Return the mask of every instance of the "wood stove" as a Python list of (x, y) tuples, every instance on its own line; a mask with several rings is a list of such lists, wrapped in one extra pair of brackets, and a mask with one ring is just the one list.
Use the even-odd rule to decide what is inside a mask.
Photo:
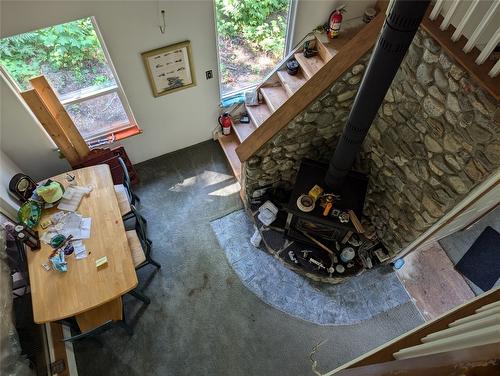
[(331, 215), (336, 210), (346, 213), (350, 210), (354, 211), (357, 217), (361, 218), (368, 181), (363, 174), (353, 171), (349, 173), (343, 186), (337, 193), (341, 199), (334, 201), (332, 209), (327, 216), (323, 215), (323, 210), (318, 201), (311, 212), (302, 212), (297, 205), (297, 201), (300, 196), (309, 192), (314, 185), (324, 186), (324, 179), (328, 166), (316, 161), (306, 159), (302, 161), (290, 199), (286, 208), (288, 214), (286, 226), (286, 235), (295, 240), (317, 246), (312, 240), (304, 235), (305, 232), (322, 242), (328, 243), (341, 242), (349, 232), (353, 233), (357, 232), (352, 220), (341, 222), (338, 216)]

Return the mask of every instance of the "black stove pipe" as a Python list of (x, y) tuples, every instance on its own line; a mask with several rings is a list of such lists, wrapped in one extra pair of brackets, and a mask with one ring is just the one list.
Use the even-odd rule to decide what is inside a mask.
[(395, 0), (392, 5), (383, 27), (358, 91), (345, 128), (340, 138), (329, 166), (325, 179), (325, 184), (333, 191), (339, 191), (343, 184), (348, 173), (351, 169), (357, 155), (381, 104), (390, 86), (411, 43), (429, 4), (431, 0)]

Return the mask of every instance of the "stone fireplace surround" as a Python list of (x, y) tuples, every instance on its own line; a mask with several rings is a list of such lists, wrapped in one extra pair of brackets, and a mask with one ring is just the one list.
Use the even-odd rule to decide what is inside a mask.
[[(365, 222), (373, 225), (377, 234), (392, 255), (396, 255), (452, 208), (491, 173), (500, 167), (500, 111), (497, 102), (477, 85), (457, 63), (441, 49), (440, 45), (421, 29), (417, 34), (385, 98), (356, 162), (354, 169), (367, 174), (369, 182), (363, 213)], [(255, 190), (270, 184), (290, 189), (293, 185), (300, 163), (305, 158), (326, 162), (330, 159), (347, 118), (369, 57), (369, 53), (362, 58), (302, 113), (293, 120), (243, 164), (243, 188), (250, 199)]]

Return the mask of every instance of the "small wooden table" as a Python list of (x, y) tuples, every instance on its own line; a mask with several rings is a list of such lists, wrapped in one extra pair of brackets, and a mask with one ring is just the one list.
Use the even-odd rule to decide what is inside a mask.
[[(76, 260), (74, 254), (67, 258), (68, 272), (46, 271), (41, 265), (47, 262), (53, 248), (42, 242), (41, 250), (35, 251), (28, 250), (27, 254), (34, 320), (37, 323), (51, 322), (88, 312), (105, 304), (121, 301), (120, 297), (137, 286), (138, 281), (114, 189), (113, 182), (108, 165), (98, 165), (69, 172), (76, 177), (75, 181), (78, 186), (92, 186), (93, 188), (88, 197), (83, 198), (77, 212), (92, 219), (90, 238), (83, 240), (88, 254), (87, 258)], [(95, 261), (107, 255), (108, 265), (97, 270)], [(50, 178), (67, 186), (64, 173)], [(44, 217), (52, 215), (57, 209), (44, 210)], [(41, 228), (37, 228), (40, 234), (44, 232)]]

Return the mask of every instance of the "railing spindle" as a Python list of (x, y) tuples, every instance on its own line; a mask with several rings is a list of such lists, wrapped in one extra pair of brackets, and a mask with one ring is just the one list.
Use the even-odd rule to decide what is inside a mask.
[(489, 76), (493, 78), (497, 76), (500, 72), (500, 60), (498, 60), (494, 66), (490, 71), (488, 74)]
[(483, 63), (490, 55), (494, 50), (496, 46), (500, 43), (500, 26), (496, 31), (495, 33), (490, 39), (482, 51), (479, 55), (475, 62), (479, 65)]
[(441, 9), (444, 4), (444, 0), (437, 0), (432, 11), (431, 12), (429, 17), (431, 20), (435, 20), (438, 16), (440, 13)]
[(444, 18), (440, 26), (440, 29), (444, 31), (445, 30), (449, 27), (451, 20), (452, 17), (457, 9), (459, 4), (460, 4), (460, 1), (457, 0), (452, 3), (452, 4), (444, 17)]
[(471, 3), (464, 16), (456, 28), (456, 29), (452, 36), (452, 41), (456, 42), (461, 36), (464, 28), (467, 24), (468, 23), (470, 18), (474, 12), (476, 8), (479, 3), (479, 0), (473, 0)]
[(494, 0), (492, 4), (486, 13), (482, 21), (476, 28), (466, 44), (463, 49), (464, 53), (469, 53), (475, 46), (477, 41), (489, 22), (493, 17), (497, 9), (500, 4), (500, 1)]

